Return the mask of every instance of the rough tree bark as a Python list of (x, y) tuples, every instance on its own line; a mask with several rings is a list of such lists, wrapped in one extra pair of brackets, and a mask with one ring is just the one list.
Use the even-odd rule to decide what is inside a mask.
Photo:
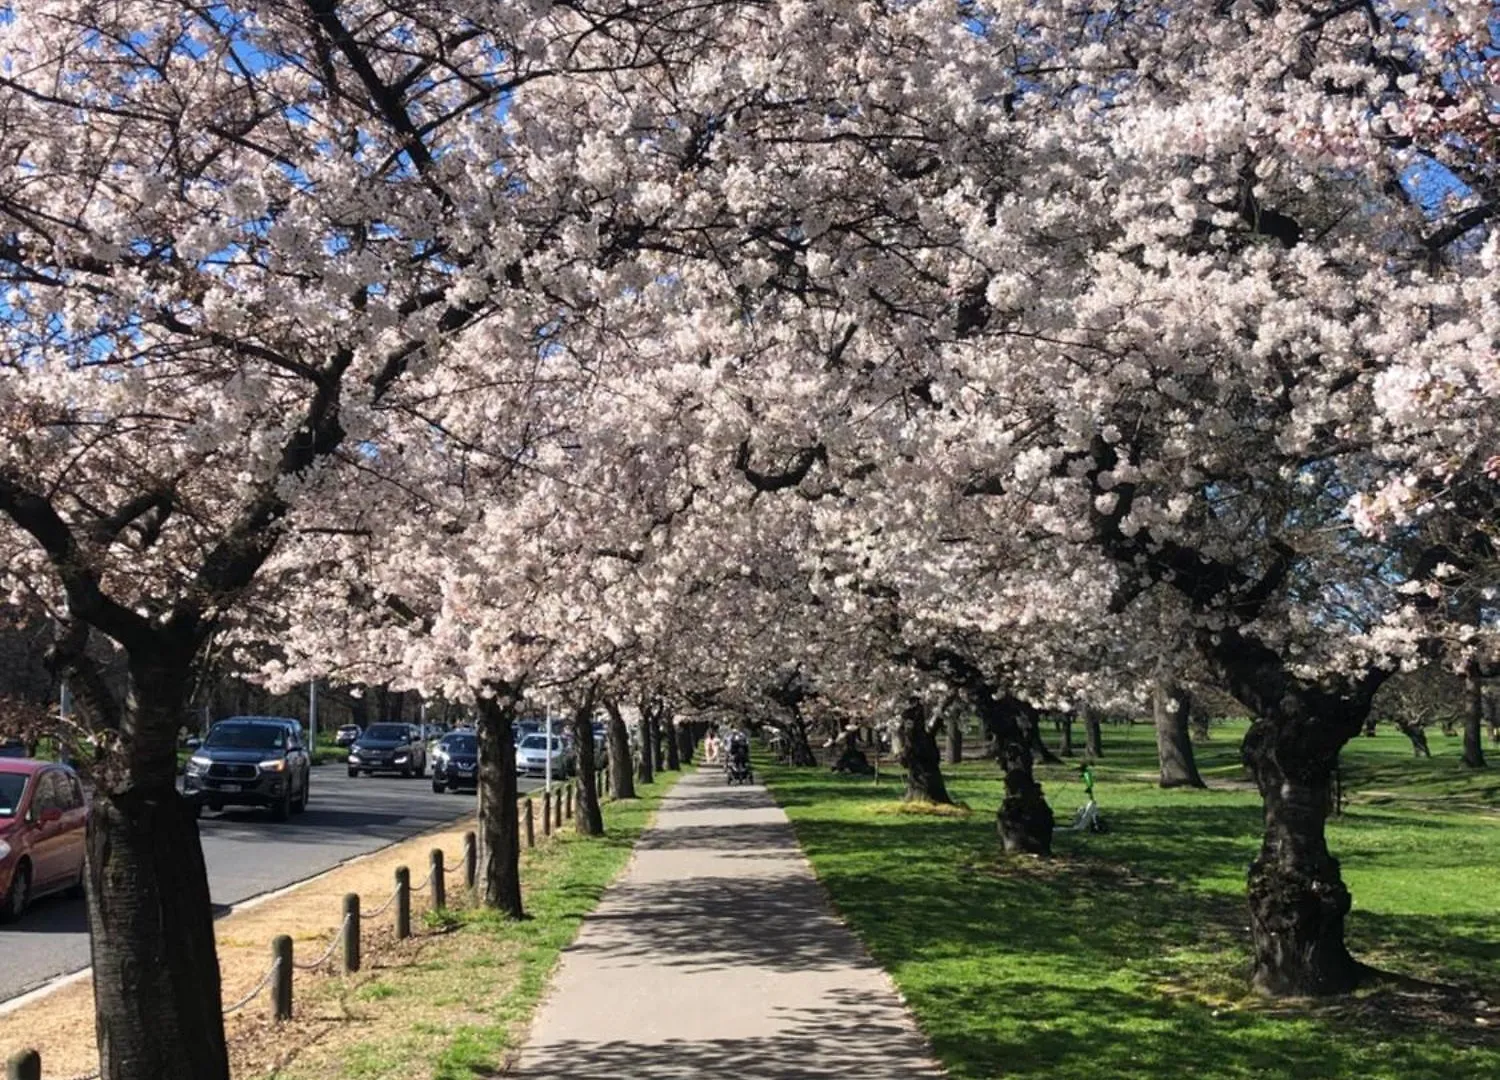
[(1159, 675), (1153, 689), (1153, 709), (1156, 739), (1159, 761), (1159, 787), (1166, 788), (1189, 786), (1199, 788), (1207, 787), (1197, 769), (1189, 727), (1192, 700), (1190, 693), (1165, 675)]
[(1041, 731), (1040, 717), (1036, 717), (1027, 729), (1029, 734), (1033, 756), (1046, 764), (1060, 764), (1061, 760), (1045, 743)]
[(580, 835), (595, 836), (603, 835), (605, 831), (597, 788), (597, 780), (593, 723), (595, 697), (591, 692), (587, 697), (584, 705), (577, 709), (572, 716), (572, 728), (577, 757), (575, 809), (575, 828)]
[(985, 682), (975, 679), (969, 688), (985, 728), (993, 734), (998, 750), (998, 757), (1004, 776), (1005, 795), (997, 815), (997, 830), (1004, 852), (1050, 855), (1055, 821), (1040, 784), (1034, 779), (1031, 730), (1036, 716), (1015, 698), (997, 696)]
[(607, 753), (610, 772), (610, 790), (615, 800), (636, 798), (632, 756), (627, 726), (616, 703), (611, 700), (605, 700), (605, 707), (609, 717), (607, 729)]
[(479, 758), (479, 874), (483, 904), (517, 920), (524, 917), (519, 869), (520, 849), (514, 743), (512, 733), (515, 695), (505, 694), (501, 699), (477, 694)]
[(815, 767), (818, 763), (810, 742), (806, 722), (797, 706), (788, 707), (789, 721), (785, 728), (787, 739), (788, 765), (800, 767)]
[(682, 764), (679, 728), (674, 716), (669, 713), (665, 713), (662, 725), (666, 752), (666, 766), (669, 771), (680, 771)]
[(1471, 662), (1466, 670), (1465, 679), (1467, 698), (1463, 732), (1463, 763), (1470, 768), (1486, 768), (1486, 763), (1482, 742), (1484, 723), (1484, 693), (1481, 669), (1477, 662)]
[(898, 759), (905, 771), (906, 782), (905, 801), (935, 804), (952, 804), (941, 770), (938, 744), (928, 724), (928, 712), (920, 700), (913, 699), (902, 713), (900, 733), (901, 737), (901, 750)]
[(946, 723), (946, 762), (951, 765), (961, 764), (963, 760), (963, 749), (964, 735), (962, 714), (956, 710), (951, 710), (948, 715)]
[(166, 642), (161, 653), (144, 661), (131, 657), (129, 690), (121, 728), (122, 758), (100, 776), (92, 801), (86, 836), (87, 901), (96, 1012), (96, 1037), (105, 1080), (226, 1080), (229, 1074), (209, 890), (197, 826), (188, 804), (176, 791), (175, 735), (188, 698), (190, 655), (173, 657)]
[(1091, 761), (1102, 758), (1102, 743), (1101, 720), (1100, 713), (1096, 709), (1090, 708), (1084, 711), (1085, 731), (1085, 757)]
[(640, 705), (637, 735), (639, 746), (639, 755), (637, 779), (641, 784), (649, 784), (654, 781), (655, 771), (655, 755), (652, 749), (653, 739), (653, 725), (651, 719), (651, 706), (649, 701), (643, 700)]
[(1068, 758), (1074, 756), (1073, 737), (1073, 727), (1076, 717), (1075, 713), (1067, 712), (1062, 715), (1060, 723), (1061, 735), (1058, 753), (1061, 758)]
[(697, 721), (691, 724), (684, 722), (678, 722), (673, 725), (677, 734), (678, 756), (679, 765), (685, 765), (691, 763), (696, 749), (697, 741)]

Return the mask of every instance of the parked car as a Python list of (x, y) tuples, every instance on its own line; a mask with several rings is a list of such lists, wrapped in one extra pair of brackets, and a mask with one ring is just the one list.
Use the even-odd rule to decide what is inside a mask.
[(334, 741), (335, 745), (341, 747), (349, 747), (356, 743), (363, 731), (357, 724), (347, 724), (339, 727), (335, 732)]
[(403, 776), (420, 778), (426, 775), (427, 753), (419, 728), (412, 724), (392, 722), (374, 723), (363, 732), (358, 742), (351, 747), (348, 759), (348, 775), (353, 778), (361, 773), (398, 772)]
[[(548, 737), (544, 734), (539, 733), (523, 737), (516, 748), (516, 769), (519, 774), (542, 776), (546, 774), (548, 755)], [(564, 778), (570, 773), (571, 756), (560, 738), (554, 735), (551, 741), (551, 773), (554, 778)]]
[(0, 757), (13, 758), (25, 758), (29, 756), (26, 745), (18, 739), (5, 738), (0, 740)]
[(475, 734), (454, 732), (444, 736), (440, 741), (432, 759), (432, 788), (435, 793), (462, 788), (478, 788), (478, 740)]
[(542, 721), (528, 720), (513, 721), (512, 730), (514, 744), (519, 746), (524, 739), (530, 736), (535, 735), (543, 731), (544, 725)]
[(215, 723), (199, 748), (190, 756), (185, 770), (184, 793), (198, 814), (205, 808), (219, 812), (227, 806), (269, 807), (275, 820), (282, 821), (306, 808), (310, 793), (311, 758), (306, 746), (300, 722), (290, 718), (262, 717), (233, 717)]
[(65, 766), (31, 759), (7, 757), (0, 760), (0, 919), (17, 919), (36, 897), (68, 890), (82, 891), (84, 881), (85, 830), (87, 815), (81, 784), (73, 771)]

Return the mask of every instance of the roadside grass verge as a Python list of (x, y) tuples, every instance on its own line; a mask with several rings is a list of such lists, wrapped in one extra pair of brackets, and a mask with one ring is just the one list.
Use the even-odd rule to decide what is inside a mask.
[[(1250, 995), (1245, 872), (1260, 842), (1260, 801), (1238, 764), (1239, 727), (1219, 725), (1199, 753), (1210, 791), (1157, 789), (1153, 734), (1146, 726), (1104, 728), (1104, 758), (1096, 765), (1097, 795), (1111, 830), (1101, 836), (1058, 831), (1054, 860), (1003, 857), (993, 827), (1003, 788), (993, 761), (946, 768), (951, 796), (973, 808), (970, 814), (892, 814), (902, 778), (883, 762), (880, 781), (765, 765), (764, 775), (837, 907), (898, 984), (941, 1059), (958, 1080), (1003, 1077), (1235, 1080), (1354, 1076), (1394, 1080), (1500, 1077), (1500, 923), (1494, 915), (1500, 888), (1500, 824), (1493, 776), (1464, 770), (1448, 740), (1433, 738), (1433, 759), (1416, 762), (1399, 734), (1356, 740), (1345, 753), (1346, 812), (1329, 826), (1330, 841), (1355, 899), (1348, 935), (1356, 956), (1383, 969), (1463, 988), (1461, 993), (1378, 987), (1341, 1002), (1269, 1002)], [(1038, 770), (1061, 826), (1085, 799), (1075, 759)]]
[(523, 891), (529, 918), (519, 924), (464, 904), (460, 889), (450, 895), (451, 911), (418, 922), (415, 938), (380, 953), (374, 964), (354, 978), (326, 980), (308, 1000), (309, 1038), (301, 1050), (268, 1074), (278, 1080), (470, 1080), (499, 1070), (519, 1042), (559, 955), (628, 860), (633, 846), (677, 776), (637, 788), (640, 799), (603, 804), (607, 836), (588, 839), (576, 836), (571, 820), (550, 840), (522, 856)]

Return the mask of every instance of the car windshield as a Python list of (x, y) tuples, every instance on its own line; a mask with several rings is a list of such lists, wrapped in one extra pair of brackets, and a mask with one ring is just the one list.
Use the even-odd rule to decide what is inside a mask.
[(26, 786), (27, 776), (23, 774), (5, 773), (0, 773), (0, 818), (11, 818), (16, 815)]
[(473, 754), (477, 752), (477, 738), (468, 735), (454, 736), (450, 735), (444, 739), (442, 745), (449, 754)]
[(224, 723), (215, 726), (210, 731), (204, 745), (208, 747), (265, 750), (278, 748), (282, 746), (286, 737), (286, 729), (276, 724)]
[[(547, 736), (540, 734), (535, 735), (530, 735), (523, 738), (519, 745), (522, 750), (545, 750), (547, 747)], [(554, 746), (557, 746), (557, 741), (554, 737)]]
[(390, 724), (374, 724), (364, 734), (365, 738), (378, 741), (404, 741), (408, 736), (408, 730), (404, 725)]

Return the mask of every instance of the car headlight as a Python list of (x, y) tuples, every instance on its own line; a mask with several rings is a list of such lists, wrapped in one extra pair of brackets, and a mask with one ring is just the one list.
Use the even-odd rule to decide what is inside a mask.
[(5, 860), (11, 853), (11, 846), (5, 841), (0, 839), (0, 861)]
[(393, 759), (398, 763), (408, 760), (409, 756), (409, 752), (398, 752)]
[(350, 746), (350, 754), (358, 754), (362, 752), (362, 747), (357, 743), (355, 743)]
[(189, 758), (187, 765), (187, 772), (194, 774), (199, 774), (208, 768), (211, 763), (211, 759), (205, 756), (199, 755), (195, 755)]
[(284, 759), (273, 759), (260, 762), (259, 767), (261, 770), (269, 772), (281, 772), (286, 770), (286, 763)]

